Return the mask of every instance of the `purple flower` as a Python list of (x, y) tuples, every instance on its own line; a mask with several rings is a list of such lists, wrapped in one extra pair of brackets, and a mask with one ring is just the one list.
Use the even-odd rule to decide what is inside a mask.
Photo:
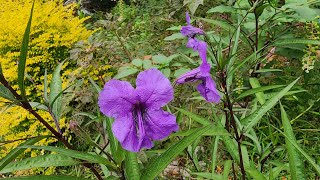
[(177, 79), (176, 83), (181, 84), (183, 84), (189, 82), (191, 82), (202, 81), (198, 84), (197, 89), (202, 97), (203, 97), (209, 102), (219, 103), (220, 101), (220, 96), (218, 91), (217, 91), (215, 82), (213, 80), (210, 75), (210, 70), (211, 68), (209, 64), (205, 61), (199, 67), (188, 72), (181, 76)]
[(173, 88), (169, 80), (158, 70), (153, 68), (142, 72), (137, 76), (136, 83), (136, 89), (133, 88), (129, 82), (117, 80), (111, 80), (105, 84), (104, 88), (100, 93), (98, 102), (101, 112), (107, 116), (113, 117), (115, 120), (112, 126), (112, 131), (121, 144), (123, 148), (129, 151), (137, 152), (144, 148), (148, 149), (153, 147), (152, 140), (160, 140), (166, 137), (179, 128), (176, 122), (176, 117), (170, 113), (162, 110), (161, 108), (173, 99)]
[(181, 28), (181, 34), (188, 37), (187, 47), (189, 48), (193, 48), (194, 51), (198, 51), (200, 57), (202, 61), (202, 63), (199, 67), (188, 72), (178, 78), (176, 82), (179, 84), (184, 84), (182, 83), (201, 81), (199, 85), (198, 83), (197, 89), (199, 92), (201, 96), (202, 96), (209, 102), (219, 103), (220, 101), (220, 97), (219, 93), (216, 88), (215, 82), (213, 80), (210, 75), (210, 71), (211, 67), (208, 63), (207, 60), (206, 50), (207, 52), (207, 46), (206, 42), (202, 41), (200, 41), (196, 38), (195, 37), (196, 34), (204, 34), (204, 33), (201, 29), (197, 28), (194, 27), (190, 25), (190, 17), (187, 12), (186, 15), (186, 20), (188, 25)]
[(192, 38), (197, 34), (204, 34), (203, 30), (202, 30), (199, 28), (197, 28), (191, 25), (190, 22), (190, 17), (187, 11), (186, 16), (186, 18), (187, 26), (182, 26), (181, 31), (180, 31), (183, 36), (186, 36)]

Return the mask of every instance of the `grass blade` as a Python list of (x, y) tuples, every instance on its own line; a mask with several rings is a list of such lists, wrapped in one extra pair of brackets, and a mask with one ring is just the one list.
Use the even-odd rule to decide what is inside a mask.
[(21, 95), (24, 99), (25, 97), (25, 88), (24, 84), (25, 70), (27, 54), (28, 50), (28, 46), (30, 35), (31, 23), (33, 14), (34, 4), (34, 0), (33, 2), (29, 18), (26, 29), (25, 30), (21, 47), (20, 55), (19, 59), (18, 70), (18, 85), (21, 92)]
[(304, 162), (303, 162), (299, 152), (296, 149), (289, 141), (288, 139), (292, 140), (292, 141), (296, 142), (296, 139), (289, 120), (287, 114), (284, 109), (281, 103), (280, 102), (281, 116), (284, 129), (284, 132), (287, 136), (285, 140), (286, 142), (286, 147), (288, 152), (289, 162), (290, 171), (292, 180), (303, 180), (307, 178), (305, 176), (306, 172), (304, 166)]

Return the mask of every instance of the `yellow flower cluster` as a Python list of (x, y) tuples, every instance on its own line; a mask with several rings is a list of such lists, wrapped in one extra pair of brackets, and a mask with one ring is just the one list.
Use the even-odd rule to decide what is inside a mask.
[[(88, 30), (84, 27), (84, 22), (87, 18), (80, 19), (74, 15), (74, 9), (75, 5), (63, 6), (63, 0), (36, 0), (32, 21), (26, 71), (27, 95), (33, 99), (40, 101), (43, 91), (44, 70), (48, 69), (50, 75), (57, 63), (69, 57), (69, 51), (74, 43), (88, 38), (93, 32)], [(12, 1), (4, 0), (0, 0), (0, 60), (6, 79), (10, 81), (14, 88), (17, 88), (17, 65), (20, 53), (20, 48), (23, 36), (30, 13), (33, 0), (18, 0)], [(0, 115), (0, 139), (11, 140), (41, 135), (51, 134), (35, 118), (26, 111), (19, 107), (12, 107)], [(0, 158), (4, 156), (21, 142), (8, 143), (0, 148)], [(63, 67), (63, 87), (67, 87), (66, 80), (67, 76), (72, 72), (72, 65), (66, 63)], [(55, 127), (50, 114), (44, 111), (39, 111), (40, 115), (52, 125)], [(45, 145), (52, 143), (54, 139), (44, 140), (38, 143)], [(66, 127), (65, 119), (60, 119), (61, 127)], [(3, 99), (0, 99), (0, 107), (4, 107)], [(31, 156), (35, 156), (34, 152), (29, 152)], [(50, 81), (51, 76), (47, 77)]]

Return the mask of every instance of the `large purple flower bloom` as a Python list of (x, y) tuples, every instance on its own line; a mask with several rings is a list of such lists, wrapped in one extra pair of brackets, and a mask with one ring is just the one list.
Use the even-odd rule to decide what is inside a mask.
[(176, 122), (176, 117), (160, 108), (165, 105), (173, 99), (173, 88), (169, 80), (158, 70), (153, 68), (142, 72), (137, 76), (136, 83), (136, 89), (133, 88), (129, 82), (117, 80), (111, 80), (105, 84), (104, 88), (100, 93), (98, 102), (101, 112), (107, 116), (113, 117), (115, 120), (112, 126), (112, 130), (115, 136), (119, 141), (124, 149), (135, 152), (139, 151), (143, 148), (149, 148), (153, 147), (152, 140), (160, 140), (166, 137), (179, 128)]

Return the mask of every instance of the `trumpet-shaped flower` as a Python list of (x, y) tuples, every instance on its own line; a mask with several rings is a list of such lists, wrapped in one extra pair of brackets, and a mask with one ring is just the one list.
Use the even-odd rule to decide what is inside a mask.
[(197, 28), (191, 25), (190, 21), (190, 17), (187, 11), (186, 16), (186, 18), (187, 26), (182, 26), (181, 31), (180, 31), (183, 36), (186, 36), (192, 38), (197, 34), (204, 34), (203, 30), (202, 30), (199, 28)]
[(181, 31), (182, 35), (186, 36), (190, 39), (188, 39), (187, 47), (192, 48), (193, 48), (194, 51), (198, 51), (200, 57), (202, 61), (202, 63), (199, 67), (188, 72), (179, 77), (176, 82), (179, 84), (183, 84), (183, 83), (200, 81), (202, 81), (198, 84), (197, 89), (202, 97), (203, 96), (208, 102), (220, 103), (220, 96), (218, 91), (217, 91), (215, 82), (213, 80), (210, 75), (210, 71), (211, 67), (207, 61), (207, 57), (206, 53), (207, 49), (207, 45), (206, 42), (198, 40), (195, 36), (197, 34), (204, 34), (204, 33), (201, 29), (197, 28), (194, 27), (190, 25), (190, 17), (187, 12), (186, 15), (186, 19), (188, 26), (182, 26)]
[(176, 117), (170, 113), (162, 110), (161, 108), (173, 99), (173, 88), (169, 80), (157, 69), (150, 69), (140, 73), (137, 77), (136, 84), (136, 88), (134, 89), (129, 82), (117, 80), (111, 80), (105, 84), (104, 88), (100, 93), (98, 102), (101, 112), (107, 116), (115, 118), (115, 120), (112, 126), (112, 130), (115, 136), (119, 141), (124, 149), (135, 152), (139, 152), (143, 147), (148, 149), (153, 147), (153, 140), (160, 140), (166, 137), (179, 128), (176, 122)]
[(209, 102), (219, 103), (220, 101), (220, 96), (218, 91), (217, 91), (215, 82), (213, 80), (210, 75), (210, 70), (211, 68), (209, 64), (205, 61), (199, 67), (188, 72), (179, 77), (176, 82), (179, 84), (183, 84), (189, 82), (191, 82), (202, 81), (198, 84), (197, 89), (202, 97), (203, 97)]

